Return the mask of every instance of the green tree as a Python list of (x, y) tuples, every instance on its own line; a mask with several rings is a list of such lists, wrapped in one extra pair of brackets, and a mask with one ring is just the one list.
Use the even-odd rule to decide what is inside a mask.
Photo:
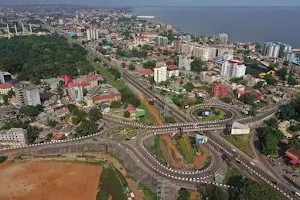
[(289, 61), (284, 61), (283, 64), (284, 66), (288, 66), (289, 65)]
[(188, 190), (184, 188), (181, 188), (178, 192), (179, 198), (178, 196), (177, 200), (189, 200), (191, 196)]
[(192, 61), (190, 65), (191, 67), (191, 71), (193, 71), (197, 73), (201, 73), (199, 72), (203, 71), (203, 67), (204, 63), (203, 62), (200, 58), (196, 58), (196, 59)]
[(278, 124), (276, 119), (274, 118), (270, 118), (272, 119), (266, 120), (263, 122), (268, 126), (272, 128), (276, 128), (274, 129), (278, 128)]
[(156, 66), (156, 61), (152, 60), (151, 60), (147, 61), (147, 62), (143, 64), (143, 68), (146, 69), (152, 69), (153, 70)]
[(27, 138), (29, 143), (33, 143), (36, 139), (38, 136), (39, 131), (38, 127), (34, 126), (28, 126), (26, 130), (27, 130)]
[(72, 118), (72, 122), (75, 126), (76, 125), (80, 123), (80, 119), (78, 117), (74, 116)]
[(276, 83), (276, 81), (274, 77), (270, 74), (266, 74), (264, 78), (269, 85), (275, 85)]
[(127, 88), (122, 88), (120, 91), (122, 99), (123, 102), (128, 103), (134, 106), (135, 107), (141, 106), (140, 105), (140, 101), (132, 91)]
[(191, 92), (194, 88), (194, 87), (193, 83), (189, 82), (187, 83), (182, 87), (186, 89), (186, 91)]
[(59, 81), (57, 88), (57, 92), (59, 96), (59, 98), (62, 98), (64, 93), (63, 88), (64, 82), (63, 81)]
[(300, 125), (294, 125), (296, 126), (292, 126), (288, 129), (294, 132), (300, 131)]
[(9, 90), (7, 94), (8, 96), (8, 98), (13, 98), (11, 97), (15, 96), (15, 92), (13, 90)]
[(249, 111), (249, 115), (252, 116), (256, 116), (257, 112), (257, 106), (253, 105), (252, 105)]
[(134, 71), (136, 69), (134, 65), (132, 64), (130, 64), (129, 69), (129, 70)]
[(299, 140), (298, 136), (297, 136), (293, 137), (293, 138), (289, 140), (287, 147), (287, 149), (300, 149), (300, 138)]
[(285, 120), (289, 120), (293, 118), (294, 118), (294, 117), (296, 114), (296, 112), (293, 106), (294, 105), (289, 104), (288, 105), (284, 105), (279, 107), (279, 110), (278, 115), (279, 119)]
[(240, 97), (241, 101), (245, 103), (246, 104), (250, 105), (254, 105), (255, 101), (256, 101), (256, 97), (255, 95), (250, 93), (247, 93), (245, 94)]
[(110, 105), (111, 108), (120, 108), (121, 107), (121, 103), (118, 101), (112, 101)]
[(128, 118), (130, 117), (130, 112), (126, 111), (125, 110), (123, 117)]
[(216, 200), (228, 200), (228, 195), (227, 190), (225, 190), (220, 187), (214, 186), (215, 185), (210, 185), (200, 186), (200, 184), (197, 188), (198, 190), (201, 194), (203, 199)]
[(258, 183), (247, 179), (244, 184), (244, 185), (241, 189), (238, 198), (240, 200), (279, 200), (283, 199), (279, 191), (278, 191), (271, 186), (265, 183)]
[(261, 89), (265, 83), (264, 81), (260, 81), (256, 83), (253, 88), (256, 89)]
[(94, 121), (88, 120), (83, 120), (81, 124), (76, 128), (75, 132), (77, 137), (80, 137), (89, 135), (93, 134), (97, 132), (97, 125)]
[(263, 154), (268, 155), (277, 155), (278, 152), (277, 147), (279, 143), (280, 140), (284, 137), (281, 131), (280, 131), (276, 129), (269, 128), (265, 128), (265, 129), (262, 135), (261, 140), (261, 150)]
[(169, 116), (165, 116), (164, 119), (165, 122), (168, 123), (176, 123), (175, 119), (174, 118)]
[(53, 128), (59, 123), (55, 120), (48, 119), (47, 121), (47, 125)]
[(89, 111), (88, 115), (89, 113), (89, 117), (91, 121), (95, 122), (101, 119), (102, 117), (103, 119), (103, 115), (99, 108), (93, 108)]
[(290, 75), (290, 77), (289, 75), (287, 82), (288, 80), (288, 84), (294, 86), (292, 85), (297, 85), (298, 83), (296, 79)]
[(9, 105), (9, 99), (8, 95), (3, 95), (2, 100), (3, 98), (4, 105)]
[(279, 65), (279, 63), (271, 63), (269, 66), (270, 71), (271, 70), (275, 70), (275, 67), (276, 69)]
[(286, 67), (283, 67), (277, 71), (277, 74), (281, 80), (285, 81), (287, 73), (288, 73), (288, 71)]
[(39, 106), (26, 105), (22, 107), (21, 107), (20, 111), (21, 113), (30, 117), (34, 117), (40, 114), (42, 111)]
[(232, 102), (232, 98), (230, 97), (224, 97), (220, 99), (222, 101), (226, 103), (231, 103)]

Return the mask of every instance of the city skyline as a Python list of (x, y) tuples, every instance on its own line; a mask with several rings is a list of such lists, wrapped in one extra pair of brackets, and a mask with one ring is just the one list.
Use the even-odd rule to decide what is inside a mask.
[(300, 2), (296, 0), (288, 0), (283, 2), (279, 0), (264, 0), (266, 1), (254, 0), (250, 1), (228, 0), (223, 1), (221, 0), (205, 0), (200, 2), (196, 0), (154, 0), (149, 3), (148, 1), (128, 0), (117, 0), (113, 1), (107, 0), (87, 0), (83, 3), (78, 0), (29, 0), (25, 1), (21, 0), (0, 0), (0, 5), (5, 5), (10, 4), (8, 5), (21, 4), (67, 4), (86, 5), (109, 6), (300, 6)]

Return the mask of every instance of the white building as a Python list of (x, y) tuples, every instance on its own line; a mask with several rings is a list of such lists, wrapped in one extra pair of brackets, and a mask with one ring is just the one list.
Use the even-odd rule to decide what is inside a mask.
[(217, 50), (217, 57), (223, 57), (225, 55), (229, 56), (229, 58), (233, 58), (233, 50), (232, 48), (224, 47), (218, 47)]
[(27, 143), (27, 133), (26, 129), (18, 128), (12, 128), (8, 130), (2, 130), (0, 133), (0, 143), (3, 144), (7, 144), (22, 145), (26, 145)]
[(203, 71), (205, 72), (200, 72), (200, 81), (204, 83), (206, 83), (210, 85), (214, 83), (214, 82), (221, 81), (221, 76), (216, 73), (218, 72), (212, 71)]
[(277, 58), (279, 56), (280, 46), (279, 44), (271, 42), (267, 42), (263, 44), (263, 48), (262, 55), (270, 58)]
[(87, 39), (88, 41), (93, 40), (98, 40), (99, 36), (98, 31), (97, 29), (87, 29), (86, 32)]
[(246, 71), (246, 67), (241, 61), (235, 60), (227, 60), (229, 61), (225, 61), (222, 65), (221, 74), (222, 77), (227, 78), (236, 78), (243, 77), (245, 75)]
[(181, 54), (187, 55), (188, 56), (192, 56), (193, 51), (194, 47), (193, 45), (189, 44), (181, 44)]
[(250, 130), (249, 126), (239, 123), (235, 121), (236, 122), (233, 122), (231, 130), (231, 135), (239, 135), (246, 134), (250, 134)]
[(3, 83), (10, 82), (12, 78), (11, 75), (11, 73), (7, 72), (0, 72), (0, 83)]
[(155, 39), (156, 43), (156, 45), (161, 46), (167, 46), (168, 44), (168, 37), (161, 36), (157, 36)]
[(219, 42), (223, 44), (227, 44), (228, 42), (228, 34), (224, 33), (220, 33), (222, 34), (217, 34), (213, 36), (214, 40), (214, 41)]
[(167, 67), (168, 73), (167, 71), (168, 75), (169, 78), (174, 77), (178, 77), (179, 75), (179, 68), (175, 65), (171, 65)]
[(19, 85), (15, 87), (15, 92), (17, 101), (17, 105), (22, 106), (27, 105), (31, 105), (35, 106), (37, 105), (41, 105), (41, 102), (39, 90), (36, 86), (32, 85), (25, 85), (27, 86), (21, 85)]
[(168, 80), (167, 79), (167, 67), (166, 63), (163, 62), (158, 62), (156, 65), (155, 69), (154, 67), (154, 80), (156, 83), (160, 83), (160, 82)]
[(201, 60), (206, 61), (208, 61), (210, 57), (210, 48), (208, 47), (194, 47), (193, 52), (193, 56), (197, 58), (201, 58)]
[(63, 19), (59, 19), (58, 23), (59, 25), (63, 25), (64, 24), (64, 20)]
[(191, 57), (184, 55), (178, 55), (178, 63), (177, 61), (179, 69), (184, 69), (189, 71), (190, 69), (191, 71), (191, 67), (190, 65), (193, 60), (192, 58), (191, 60)]

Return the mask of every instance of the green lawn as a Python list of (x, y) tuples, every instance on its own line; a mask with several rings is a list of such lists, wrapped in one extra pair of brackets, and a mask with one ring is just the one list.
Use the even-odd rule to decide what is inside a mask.
[(141, 106), (140, 104), (139, 108), (145, 110), (146, 115), (143, 117), (141, 117), (138, 121), (138, 122), (148, 125), (157, 125), (157, 123), (155, 117), (151, 114), (146, 106), (141, 102)]
[[(212, 115), (206, 116), (200, 116), (198, 117), (199, 121), (208, 121), (221, 120), (226, 118), (226, 113), (219, 109), (214, 109), (220, 112), (219, 113), (217, 116), (214, 112)], [(196, 111), (197, 116), (198, 114), (198, 112), (200, 111)]]
[(97, 193), (96, 200), (107, 200), (110, 195), (112, 196), (112, 199), (124, 200), (128, 200), (127, 199), (126, 193), (124, 189), (127, 184), (125, 178), (117, 172), (117, 170), (111, 166), (110, 166), (106, 168), (104, 167), (100, 178), (100, 182), (99, 185), (100, 191)]
[(196, 148), (192, 148), (191, 142), (189, 137), (187, 136), (183, 136), (178, 142), (179, 149), (181, 152), (183, 156), (188, 163), (192, 163), (194, 162), (194, 158), (197, 152), (197, 150)]
[(239, 171), (231, 167), (230, 166), (227, 170), (226, 175), (223, 181), (224, 184), (232, 185), (233, 186), (238, 187), (242, 184), (243, 176)]
[(165, 159), (162, 151), (161, 148), (162, 145), (165, 145), (165, 141), (159, 136), (156, 136), (154, 140), (154, 144), (150, 147), (151, 152), (157, 156), (157, 157), (163, 161), (165, 161)]
[(251, 140), (251, 135), (249, 134), (250, 135), (246, 134), (248, 135), (238, 135), (232, 136), (234, 135), (227, 136), (229, 135), (224, 135), (222, 136), (236, 147), (249, 156), (253, 158), (254, 156), (254, 154), (252, 148), (250, 144)]
[(159, 198), (158, 198), (156, 193), (152, 192), (146, 185), (140, 183), (138, 187), (142, 190), (146, 199), (147, 200), (159, 200)]
[(111, 129), (110, 137), (112, 137), (114, 139), (119, 140), (123, 140), (130, 139), (136, 136), (137, 135), (137, 131), (136, 128), (127, 126), (123, 126), (121, 127), (116, 128), (112, 130)]

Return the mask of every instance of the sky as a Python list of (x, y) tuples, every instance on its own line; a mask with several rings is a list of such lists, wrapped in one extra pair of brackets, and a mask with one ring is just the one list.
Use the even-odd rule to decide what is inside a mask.
[(25, 4), (29, 3), (34, 4), (75, 4), (88, 5), (109, 6), (300, 6), (300, 0), (83, 0), (85, 1), (79, 0), (0, 0), (0, 4)]

